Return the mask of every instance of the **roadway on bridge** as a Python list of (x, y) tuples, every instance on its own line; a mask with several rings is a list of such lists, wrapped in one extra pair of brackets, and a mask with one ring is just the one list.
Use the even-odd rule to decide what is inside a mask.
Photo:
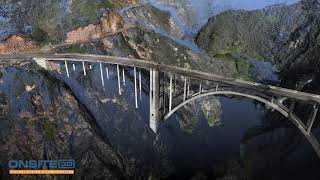
[(159, 70), (163, 72), (173, 73), (197, 79), (212, 81), (226, 84), (243, 88), (260, 92), (265, 93), (276, 96), (282, 96), (300, 100), (313, 102), (320, 103), (320, 95), (303, 92), (284, 88), (273, 86), (237, 79), (222, 76), (209, 73), (182, 68), (163, 64), (159, 64), (155, 62), (131, 58), (118, 57), (106, 56), (102, 55), (82, 54), (54, 54), (32, 53), (27, 54), (20, 54), (6, 55), (0, 56), (0, 59), (4, 60), (17, 59), (31, 59), (35, 58), (44, 60), (76, 62), (83, 62), (83, 61), (91, 63), (101, 63), (116, 64), (124, 66), (129, 66), (143, 68), (149, 70), (150, 68), (154, 68)]

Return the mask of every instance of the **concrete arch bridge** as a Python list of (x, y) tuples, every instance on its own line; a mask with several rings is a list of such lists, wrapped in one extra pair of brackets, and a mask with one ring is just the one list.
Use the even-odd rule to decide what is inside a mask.
[[(121, 96), (122, 92), (121, 87), (121, 80), (124, 80), (123, 67), (132, 68), (134, 72), (135, 102), (136, 109), (139, 105), (138, 97), (142, 89), (141, 70), (148, 71), (150, 75), (149, 92), (150, 107), (149, 126), (156, 134), (160, 123), (166, 120), (181, 108), (187, 104), (197, 99), (208, 96), (215, 96), (219, 95), (236, 96), (252, 99), (262, 103), (277, 111), (290, 120), (301, 132), (312, 146), (320, 159), (320, 145), (317, 139), (311, 131), (318, 111), (318, 106), (320, 102), (320, 95), (303, 92), (279, 87), (236, 79), (198, 71), (147, 61), (137, 59), (85, 54), (44, 54), (36, 53), (34, 54), (21, 54), (0, 56), (0, 60), (19, 60), (32, 59), (45, 69), (54, 70), (52, 66), (52, 62), (60, 62), (67, 76), (70, 77), (70, 71), (81, 65), (84, 77), (87, 75), (87, 71), (91, 69), (92, 64), (99, 64), (102, 86), (105, 86), (105, 74), (109, 79), (109, 74), (108, 65), (115, 65), (117, 70), (118, 92)], [(301, 119), (295, 115), (295, 102), (300, 101), (310, 104), (312, 111), (307, 119)], [(285, 100), (293, 103), (288, 107), (283, 104)]]

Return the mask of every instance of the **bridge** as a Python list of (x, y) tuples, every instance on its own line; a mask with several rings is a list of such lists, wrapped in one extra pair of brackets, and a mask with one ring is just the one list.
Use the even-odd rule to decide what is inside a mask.
[[(123, 66), (124, 67), (133, 69), (135, 98), (135, 107), (138, 108), (139, 104), (138, 98), (139, 94), (141, 99), (142, 84), (141, 71), (146, 71), (150, 74), (149, 95), (150, 107), (149, 126), (156, 134), (160, 123), (166, 120), (181, 108), (191, 102), (202, 97), (222, 95), (227, 96), (237, 96), (252, 99), (262, 103), (268, 107), (274, 109), (287, 118), (298, 128), (312, 146), (320, 159), (320, 145), (317, 139), (311, 131), (316, 118), (320, 101), (320, 95), (314, 94), (258, 83), (232, 78), (225, 77), (209, 73), (148, 61), (138, 59), (98, 55), (82, 54), (53, 54), (31, 53), (29, 54), (22, 54), (6, 55), (0, 56), (0, 60), (24, 60), (29, 59), (34, 61), (47, 70), (56, 70), (53, 64), (58, 63), (63, 64), (60, 68), (64, 69), (67, 77), (70, 77), (70, 73), (71, 69), (75, 70), (75, 64), (81, 65), (84, 76), (87, 76), (87, 71), (92, 69), (92, 64), (99, 64), (101, 79), (101, 85), (105, 87), (105, 74), (109, 79), (109, 70), (107, 65), (114, 65), (117, 71), (118, 93), (122, 96), (121, 81), (125, 81)], [(310, 105), (312, 111), (307, 119), (301, 119), (294, 113), (296, 101), (301, 101)], [(286, 106), (284, 102), (292, 102)]]

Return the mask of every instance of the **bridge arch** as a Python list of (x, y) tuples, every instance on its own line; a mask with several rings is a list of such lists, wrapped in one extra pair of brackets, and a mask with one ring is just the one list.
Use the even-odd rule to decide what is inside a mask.
[(279, 104), (274, 102), (269, 101), (266, 99), (257, 96), (239, 92), (229, 91), (211, 91), (213, 92), (208, 92), (197, 95), (185, 101), (178, 105), (174, 108), (167, 114), (164, 116), (164, 120), (166, 120), (177, 111), (181, 108), (187, 104), (200, 98), (209, 96), (226, 95), (230, 95), (243, 97), (256, 100), (267, 105), (271, 107), (289, 119), (302, 133), (308, 141), (312, 146), (319, 158), (320, 158), (320, 145), (317, 139), (313, 134), (312, 132), (307, 132), (307, 128), (303, 122), (296, 116), (291, 114), (287, 108), (285, 108), (285, 106), (280, 103)]

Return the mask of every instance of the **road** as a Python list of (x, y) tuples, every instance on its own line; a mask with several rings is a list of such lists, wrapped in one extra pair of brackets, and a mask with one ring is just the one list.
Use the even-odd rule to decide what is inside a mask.
[(118, 57), (106, 56), (102, 55), (82, 54), (52, 54), (32, 53), (27, 54), (20, 54), (6, 55), (0, 56), (1, 61), (2, 60), (22, 59), (20, 60), (27, 59), (37, 58), (45, 60), (58, 61), (63, 61), (80, 62), (85, 61), (91, 63), (98, 63), (119, 64), (117, 65), (136, 67), (143, 68), (148, 70), (151, 68), (155, 68), (162, 72), (172, 73), (181, 75), (197, 79), (204, 80), (212, 81), (226, 84), (255, 91), (262, 93), (268, 93), (275, 96), (282, 96), (305, 101), (320, 103), (320, 95), (303, 92), (289, 89), (252, 82), (239, 79), (231, 78), (204, 72), (173, 66), (163, 64), (159, 64), (155, 62), (131, 58)]

